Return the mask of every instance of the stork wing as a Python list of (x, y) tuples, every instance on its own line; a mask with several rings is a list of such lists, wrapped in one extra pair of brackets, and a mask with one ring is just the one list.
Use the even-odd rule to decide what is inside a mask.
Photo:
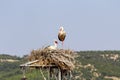
[(60, 41), (64, 41), (66, 36), (66, 33), (64, 32), (60, 33), (58, 33), (58, 38)]

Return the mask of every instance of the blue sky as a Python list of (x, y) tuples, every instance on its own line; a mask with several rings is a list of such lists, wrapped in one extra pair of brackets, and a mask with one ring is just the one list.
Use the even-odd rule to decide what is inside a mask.
[[(64, 26), (66, 33), (67, 31), (67, 36), (65, 41), (64, 44), (64, 48), (69, 49), (80, 51), (83, 50), (120, 50), (120, 36), (119, 38), (120, 32), (120, 5), (120, 0), (0, 0), (0, 54), (9, 54), (21, 56), (25, 54), (29, 54), (32, 49), (37, 49), (43, 47), (43, 46), (52, 45), (54, 39), (57, 39), (57, 34), (60, 26)], [(61, 47), (61, 45), (59, 42), (59, 47)]]

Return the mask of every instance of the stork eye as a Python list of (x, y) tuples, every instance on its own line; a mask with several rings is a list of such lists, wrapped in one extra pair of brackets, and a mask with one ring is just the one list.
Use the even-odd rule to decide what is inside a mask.
[(59, 44), (57, 43), (59, 42), (55, 41), (56, 44)]

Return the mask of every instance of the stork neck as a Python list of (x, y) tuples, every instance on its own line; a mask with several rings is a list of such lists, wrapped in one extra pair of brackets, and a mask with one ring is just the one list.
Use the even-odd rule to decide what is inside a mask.
[(58, 44), (54, 43), (54, 46), (57, 47), (57, 45)]

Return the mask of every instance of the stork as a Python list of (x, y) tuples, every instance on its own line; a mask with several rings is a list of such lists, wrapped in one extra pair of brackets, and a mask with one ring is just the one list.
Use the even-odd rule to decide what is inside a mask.
[(65, 32), (63, 27), (60, 27), (60, 29), (58, 33), (58, 38), (62, 43), (62, 47), (66, 36), (66, 32)]
[(54, 45), (48, 46), (47, 45), (46, 49), (53, 50), (57, 49), (58, 41), (56, 39), (54, 42)]

